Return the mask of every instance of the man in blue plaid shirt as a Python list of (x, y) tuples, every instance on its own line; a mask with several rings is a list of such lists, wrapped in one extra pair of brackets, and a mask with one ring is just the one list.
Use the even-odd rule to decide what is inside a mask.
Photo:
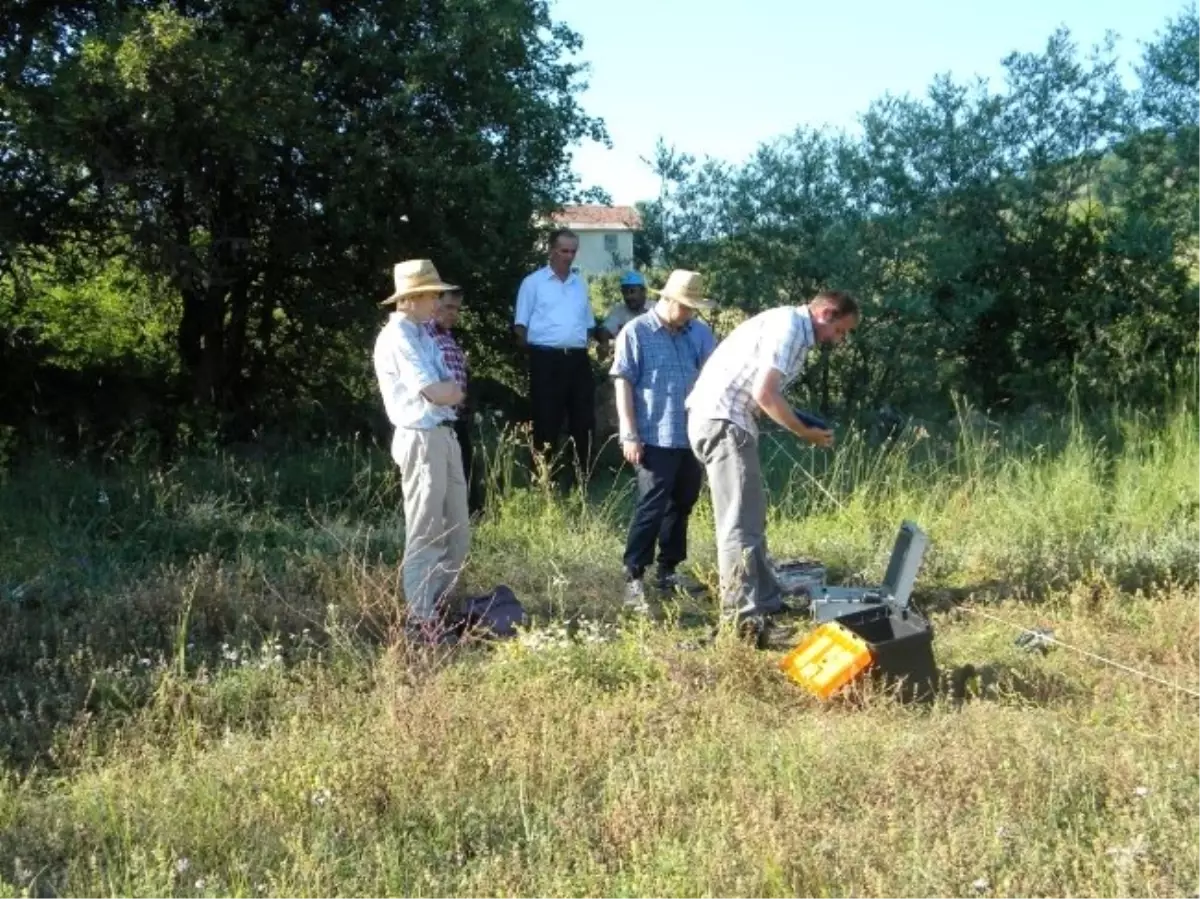
[(701, 490), (702, 468), (689, 446), (685, 402), (703, 365), (715, 348), (714, 334), (704, 322), (693, 318), (697, 310), (711, 309), (714, 304), (703, 296), (699, 273), (677, 270), (671, 274), (654, 307), (633, 319), (620, 330), (610, 374), (614, 379), (623, 455), (637, 470), (638, 501), (629, 530), (624, 557), (627, 607), (642, 614), (648, 611), (642, 580), (658, 546), (657, 588), (668, 590), (680, 584), (675, 568), (686, 559), (688, 518)]

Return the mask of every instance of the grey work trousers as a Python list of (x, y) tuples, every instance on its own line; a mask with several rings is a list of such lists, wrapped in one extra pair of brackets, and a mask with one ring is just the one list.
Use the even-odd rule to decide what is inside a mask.
[(705, 468), (713, 502), (723, 615), (741, 617), (778, 612), (782, 606), (782, 589), (768, 560), (766, 534), (767, 503), (760, 465), (757, 437), (727, 420), (690, 419), (688, 429), (689, 441), (696, 456)]
[(406, 539), (402, 573), (403, 586), (411, 617), (417, 621), (430, 621), (436, 616), (439, 604), (454, 587), (469, 550), (470, 532), (468, 492), (458, 440), (453, 427), (437, 426), (429, 429), (398, 429), (393, 442), (393, 455), (401, 470)]

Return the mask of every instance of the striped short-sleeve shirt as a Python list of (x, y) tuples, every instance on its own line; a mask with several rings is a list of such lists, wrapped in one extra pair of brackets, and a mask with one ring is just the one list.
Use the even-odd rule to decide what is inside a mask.
[(808, 307), (785, 306), (767, 310), (745, 321), (720, 343), (703, 369), (687, 400), (688, 415), (697, 419), (727, 420), (754, 435), (758, 433), (756, 417), (761, 410), (752, 395), (753, 384), (764, 369), (774, 368), (781, 372), (784, 389), (804, 367), (808, 350), (815, 345), (815, 335)]

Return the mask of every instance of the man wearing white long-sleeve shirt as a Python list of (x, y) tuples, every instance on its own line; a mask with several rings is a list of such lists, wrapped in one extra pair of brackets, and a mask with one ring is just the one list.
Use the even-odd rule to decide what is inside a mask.
[(374, 365), (383, 402), (394, 431), (391, 454), (401, 470), (406, 539), (402, 578), (409, 614), (406, 630), (410, 639), (424, 643), (438, 643), (447, 637), (439, 622), (439, 609), (456, 582), (469, 549), (470, 531), (467, 484), (455, 428), (456, 410), (466, 396), (445, 363), (442, 352), (424, 325), (434, 317), (442, 293), (456, 288), (443, 282), (431, 261), (422, 259), (405, 261), (394, 266), (395, 291), (380, 304), (396, 306), (377, 338), (374, 350)]
[(586, 474), (590, 461), (595, 418), (595, 385), (587, 348), (596, 326), (585, 280), (571, 269), (578, 247), (578, 238), (571, 230), (561, 229), (551, 233), (548, 265), (526, 276), (520, 287), (515, 308), (514, 328), (518, 345), (528, 350), (533, 437), (535, 446), (542, 454), (551, 449), (566, 418), (577, 470)]

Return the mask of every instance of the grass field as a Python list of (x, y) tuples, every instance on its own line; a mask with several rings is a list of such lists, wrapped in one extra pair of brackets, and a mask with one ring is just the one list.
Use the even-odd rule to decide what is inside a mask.
[[(505, 646), (413, 654), (398, 640), (401, 533), (399, 481), (385, 452), (337, 446), (280, 455), (196, 457), (161, 471), (135, 459), (91, 469), (47, 458), (27, 461), (4, 476), (0, 500), (0, 895), (1126, 895), (1197, 895), (1200, 720), (1195, 697), (1057, 647), (1043, 656), (1013, 646), (1019, 629), (968, 611), (977, 609), (1019, 626), (1048, 625), (1059, 639), (1195, 691), (1200, 660), (1197, 580), (1200, 498), (1197, 414), (1189, 407), (1154, 419), (1125, 417), (1025, 431), (961, 427), (875, 451), (851, 435), (834, 455), (769, 436), (774, 555), (820, 557), (839, 583), (878, 579), (900, 520), (915, 519), (932, 538), (917, 597), (934, 619), (938, 663), (955, 683), (929, 707), (904, 706), (878, 691), (823, 706), (781, 677), (774, 654), (752, 650), (729, 635), (697, 648), (708, 606), (666, 607), (658, 623), (622, 620), (619, 560), (632, 490), (627, 472), (596, 477), (587, 500), (520, 483), (510, 442), (493, 454), (493, 508), (475, 532), (468, 587), (508, 583), (538, 618), (532, 631)], [(690, 536), (696, 577), (715, 581), (711, 510), (701, 504)]]

